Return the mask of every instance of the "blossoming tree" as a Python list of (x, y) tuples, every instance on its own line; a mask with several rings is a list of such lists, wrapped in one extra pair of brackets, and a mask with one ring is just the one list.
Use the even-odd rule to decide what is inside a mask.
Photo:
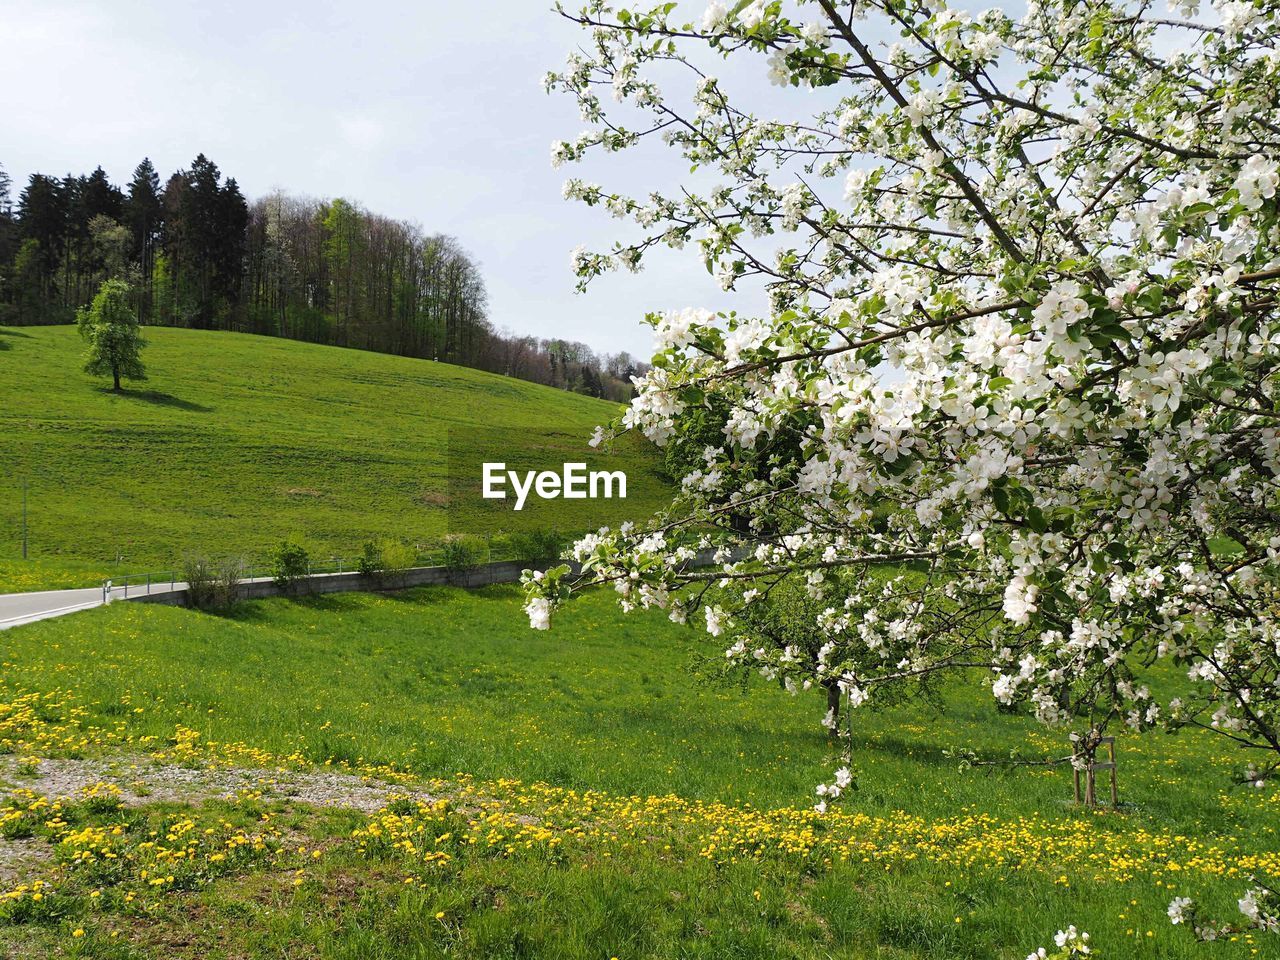
[[(1171, 12), (1124, 0), (1033, 1), (1019, 18), (993, 9), (975, 15), (933, 0), (714, 3), (692, 24), (671, 3), (636, 11), (593, 0), (571, 17), (591, 38), (546, 84), (577, 98), (588, 131), (552, 149), (556, 164), (659, 140), (699, 172), (668, 190), (636, 198), (573, 178), (565, 193), (639, 224), (639, 239), (573, 258), (582, 283), (612, 268), (639, 269), (653, 247), (693, 248), (728, 291), (749, 277), (769, 287), (769, 316), (716, 315), (695, 309), (649, 316), (657, 338), (654, 366), (624, 417), (596, 438), (637, 429), (656, 443), (700, 446), (671, 509), (649, 522), (585, 537), (574, 550), (594, 582), (612, 583), (626, 606), (659, 606), (727, 638), (728, 655), (798, 688), (836, 683), (850, 708), (874, 700), (883, 686), (957, 668), (986, 669), (997, 701), (1028, 704), (1044, 723), (1075, 724), (1083, 759), (1106, 723), (1204, 725), (1243, 746), (1249, 778), (1260, 781), (1280, 766), (1280, 246), (1276, 196), (1280, 155), (1280, 2), (1174, 0)], [(816, 658), (753, 639), (747, 609), (785, 581), (799, 581), (819, 603), (812, 629), (827, 639)], [(711, 70), (719, 58), (754, 58), (775, 85), (798, 88), (794, 117), (771, 120), (732, 100)], [(526, 578), (532, 624), (544, 628), (569, 591), (565, 569)], [(1187, 679), (1183, 695), (1161, 702), (1142, 680), (1158, 660), (1175, 662)], [(695, 550), (729, 538), (713, 570), (689, 565)]]

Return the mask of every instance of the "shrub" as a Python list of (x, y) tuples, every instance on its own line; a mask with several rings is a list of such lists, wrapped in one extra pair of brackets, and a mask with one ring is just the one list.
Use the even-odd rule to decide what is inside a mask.
[(296, 542), (287, 540), (281, 542), (271, 557), (273, 582), (283, 592), (292, 593), (310, 572), (310, 560), (307, 548)]
[(397, 540), (387, 538), (376, 542), (368, 541), (363, 545), (362, 552), (357, 562), (357, 569), (363, 575), (385, 583), (402, 578), (403, 573), (417, 563), (417, 554), (414, 548), (407, 544)]
[(488, 558), (488, 544), (478, 537), (464, 535), (450, 538), (445, 543), (442, 550), (442, 564), (449, 573), (450, 582), (457, 583), (481, 565)]
[(560, 535), (550, 530), (536, 530), (512, 534), (509, 539), (516, 559), (524, 563), (537, 564), (552, 561), (558, 559), (564, 547), (564, 542)]
[(378, 543), (371, 541), (366, 541), (363, 545), (361, 554), (357, 561), (357, 571), (365, 577), (376, 578), (384, 571), (384, 560), (382, 551)]
[(183, 579), (187, 585), (188, 602), (193, 608), (204, 610), (212, 608), (217, 600), (216, 572), (212, 563), (204, 556), (189, 556), (183, 560)]
[(403, 584), (405, 572), (417, 564), (417, 551), (411, 546), (398, 540), (386, 539), (379, 543), (383, 566), (384, 576), (393, 582), (399, 584)]
[(389, 572), (401, 572), (413, 568), (417, 563), (417, 554), (414, 548), (408, 544), (400, 541), (388, 539), (381, 541), (380, 545), (383, 561), (384, 569)]
[(243, 578), (245, 566), (244, 561), (239, 558), (226, 558), (218, 566), (215, 588), (216, 595), (215, 599), (220, 606), (229, 607), (240, 599), (240, 585)]
[(239, 599), (239, 586), (243, 577), (244, 563), (238, 558), (228, 558), (215, 562), (204, 556), (190, 556), (183, 561), (183, 578), (187, 584), (188, 600), (192, 607), (203, 610), (229, 607)]

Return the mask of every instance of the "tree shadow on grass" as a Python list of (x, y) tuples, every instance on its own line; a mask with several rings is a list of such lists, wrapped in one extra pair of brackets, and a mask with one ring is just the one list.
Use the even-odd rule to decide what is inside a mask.
[(333, 613), (358, 612), (366, 607), (363, 597), (366, 593), (403, 602), (405, 606), (421, 608), (429, 606), (442, 600), (435, 588), (407, 588), (392, 590), (345, 591), (330, 593), (310, 593), (301, 585), (296, 592), (281, 594), (270, 597), (242, 597), (228, 607), (211, 607), (201, 611), (210, 615), (241, 622), (270, 622), (274, 617), (267, 602), (283, 600), (320, 612)]
[(325, 612), (347, 612), (361, 609), (362, 604), (354, 592), (316, 593), (307, 592), (304, 585), (297, 593), (284, 597), (310, 609)]
[[(912, 740), (878, 733), (873, 736), (855, 740), (854, 752), (863, 756), (880, 754), (886, 757), (930, 767), (938, 766), (959, 769), (961, 763), (957, 757), (948, 754), (948, 747), (944, 744), (940, 745), (921, 740)], [(855, 738), (859, 738), (859, 732), (855, 727)]]
[(408, 607), (425, 607), (447, 602), (449, 598), (441, 589), (442, 585), (425, 585), (410, 587), (396, 587), (384, 589), (378, 591), (379, 596)]
[(98, 386), (97, 392), (124, 399), (139, 401), (149, 404), (194, 412), (206, 413), (213, 412), (214, 408), (189, 401), (159, 391), (149, 390), (145, 391), (126, 389), (117, 392), (106, 386)]
[(315, 610), (329, 612), (349, 612), (357, 608), (334, 599), (336, 595), (298, 593), (268, 597), (241, 597), (228, 606), (212, 606), (199, 611), (204, 614), (227, 620), (245, 623), (268, 623), (276, 619), (267, 603), (273, 601), (285, 600)]
[[(32, 339), (31, 335), (14, 329), (0, 327), (0, 337), (28, 339)], [(0, 341), (0, 349), (6, 349), (10, 345), (3, 341)]]
[(245, 623), (252, 623), (265, 622), (271, 619), (269, 613), (263, 609), (255, 600), (240, 599), (228, 606), (211, 608), (202, 612), (228, 620)]

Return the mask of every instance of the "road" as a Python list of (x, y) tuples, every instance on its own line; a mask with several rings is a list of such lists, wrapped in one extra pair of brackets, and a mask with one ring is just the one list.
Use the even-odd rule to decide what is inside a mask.
[[(0, 594), (0, 630), (16, 626), (99, 606), (103, 603), (103, 590), (100, 586), (91, 588)], [(168, 592), (172, 589), (185, 589), (185, 584), (179, 583), (171, 586), (167, 580), (163, 585), (152, 586), (151, 593)], [(145, 584), (131, 584), (128, 588), (128, 596), (132, 597), (147, 592)], [(117, 587), (111, 593), (112, 600), (124, 598), (124, 588)]]
[[(99, 606), (104, 602), (103, 588), (99, 586), (87, 588), (0, 594), (0, 630)], [(135, 574), (126, 587), (117, 583), (111, 590), (110, 600), (115, 601), (185, 590), (188, 585), (184, 582), (173, 582), (161, 578), (150, 584)], [(268, 582), (272, 577), (248, 577), (239, 582), (243, 585)], [(316, 578), (323, 579), (328, 574), (316, 574)]]
[(103, 600), (103, 591), (101, 587), (91, 588), (33, 592), (0, 595), (0, 629), (6, 628), (100, 605)]

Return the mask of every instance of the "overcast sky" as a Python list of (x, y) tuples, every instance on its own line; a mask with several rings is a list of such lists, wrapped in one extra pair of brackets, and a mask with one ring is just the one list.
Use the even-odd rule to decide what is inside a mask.
[[(759, 308), (759, 291), (727, 298), (710, 279), (693, 252), (663, 254), (640, 275), (611, 275), (580, 296), (568, 267), (570, 251), (581, 242), (602, 249), (627, 228), (601, 211), (561, 200), (561, 185), (568, 174), (630, 189), (672, 185), (683, 165), (650, 154), (616, 155), (573, 169), (550, 169), (551, 140), (576, 136), (583, 126), (570, 99), (543, 93), (540, 79), (578, 43), (581, 31), (549, 11), (549, 0), (283, 2), (268, 0), (193, 3), (174, 0), (0, 0), (0, 159), (20, 189), (30, 173), (88, 173), (99, 163), (122, 185), (142, 156), (150, 156), (164, 178), (203, 151), (253, 199), (279, 188), (295, 194), (354, 199), (372, 211), (420, 223), (427, 231), (453, 234), (482, 261), (496, 327), (581, 340), (600, 350), (628, 350), (647, 359), (651, 335), (639, 322), (645, 310), (689, 306)], [(690, 0), (688, 20), (699, 18), (706, 3)]]

